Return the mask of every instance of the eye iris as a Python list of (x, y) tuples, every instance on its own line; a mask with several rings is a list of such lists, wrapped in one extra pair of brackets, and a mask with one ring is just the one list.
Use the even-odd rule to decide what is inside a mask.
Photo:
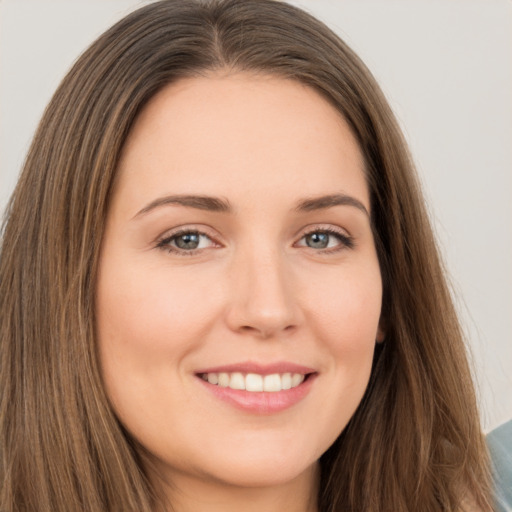
[(329, 233), (316, 232), (306, 235), (306, 242), (309, 247), (314, 248), (322, 249), (328, 247), (329, 241)]
[(199, 246), (200, 238), (198, 233), (186, 233), (176, 237), (175, 242), (176, 246), (181, 249), (195, 249)]

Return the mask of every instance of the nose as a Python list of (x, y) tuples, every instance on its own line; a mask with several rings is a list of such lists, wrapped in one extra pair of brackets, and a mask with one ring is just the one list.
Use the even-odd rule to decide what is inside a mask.
[(294, 293), (294, 282), (291, 271), (286, 264), (284, 256), (280, 255), (278, 251), (258, 252), (238, 257), (232, 267), (230, 274), (230, 299), (227, 314), (227, 323), (231, 329), (239, 333), (252, 335), (262, 339), (277, 337), (295, 330), (301, 322), (301, 312)]

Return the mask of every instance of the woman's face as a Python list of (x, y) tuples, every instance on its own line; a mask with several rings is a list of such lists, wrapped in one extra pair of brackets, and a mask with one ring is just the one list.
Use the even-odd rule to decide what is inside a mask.
[(100, 358), (105, 385), (114, 410), (130, 434), (145, 447), (165, 476), (255, 486), (289, 482), (311, 472), (316, 462), (345, 427), (360, 402), (368, 382), (376, 339), (380, 339), (381, 277), (369, 219), (370, 201), (360, 150), (345, 121), (318, 93), (296, 82), (280, 78), (239, 74), (182, 80), (163, 89), (144, 109), (131, 132), (123, 153), (102, 246), (96, 308)]

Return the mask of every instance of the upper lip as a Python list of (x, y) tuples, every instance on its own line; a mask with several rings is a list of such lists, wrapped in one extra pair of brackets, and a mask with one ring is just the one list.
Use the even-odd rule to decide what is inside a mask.
[(237, 363), (204, 368), (195, 372), (196, 374), (215, 373), (233, 373), (237, 372), (246, 374), (251, 373), (263, 375), (267, 375), (279, 373), (294, 373), (306, 375), (312, 373), (316, 373), (315, 369), (291, 362), (282, 361), (265, 364), (247, 361)]

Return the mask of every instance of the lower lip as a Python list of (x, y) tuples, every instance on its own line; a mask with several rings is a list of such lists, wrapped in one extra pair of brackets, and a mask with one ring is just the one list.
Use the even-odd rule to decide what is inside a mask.
[(228, 387), (223, 387), (211, 384), (199, 377), (197, 378), (213, 395), (237, 408), (250, 413), (266, 415), (274, 414), (285, 410), (300, 402), (309, 392), (316, 377), (316, 374), (310, 374), (301, 384), (288, 390), (284, 390), (277, 392), (250, 392), (243, 390), (235, 390)]

